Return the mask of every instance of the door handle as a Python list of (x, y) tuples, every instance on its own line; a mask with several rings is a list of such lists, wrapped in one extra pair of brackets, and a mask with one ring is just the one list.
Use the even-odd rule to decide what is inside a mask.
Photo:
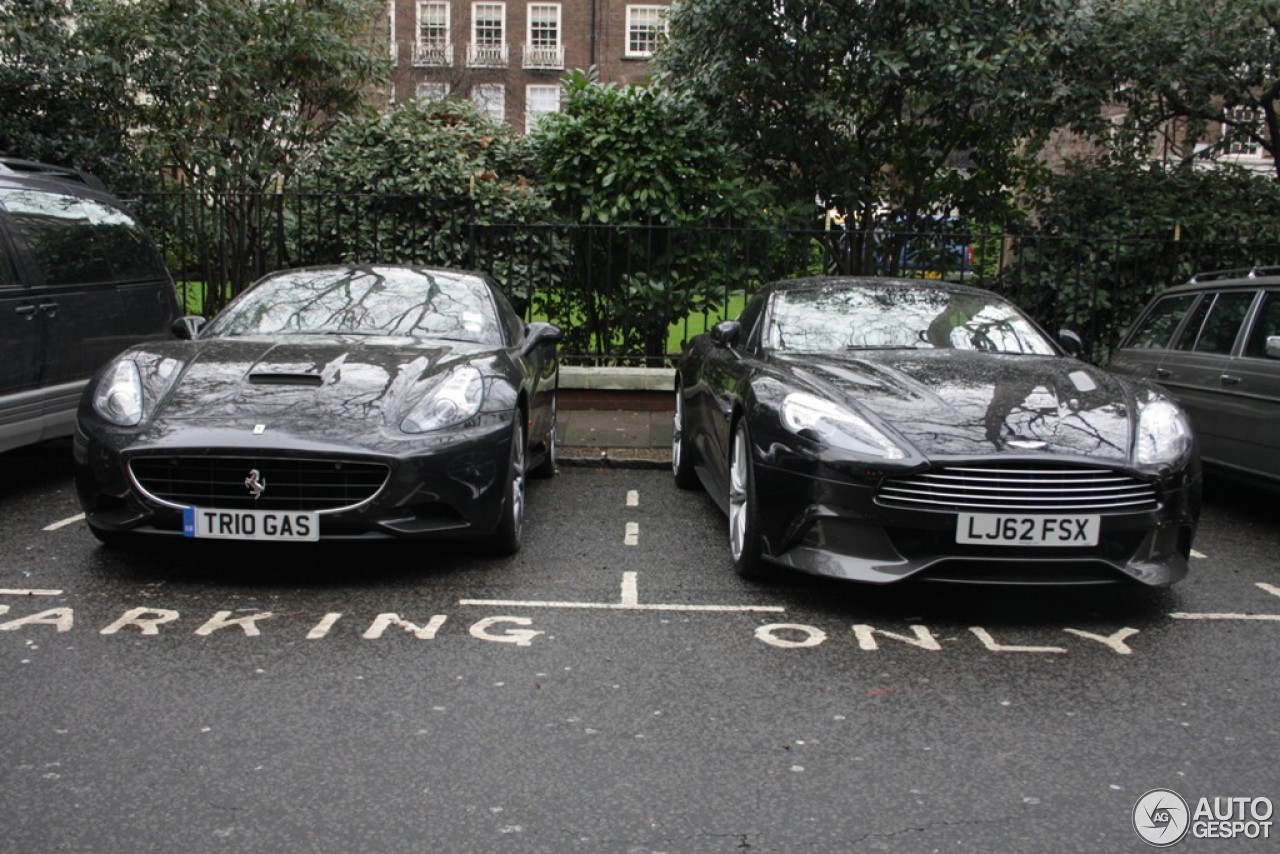
[(48, 316), (52, 316), (56, 314), (59, 307), (58, 303), (54, 302), (44, 303), (39, 305), (39, 309)]
[(1167, 378), (1172, 375), (1172, 371), (1168, 369), (1158, 367), (1155, 372), (1156, 379), (1163, 379)]
[(1241, 377), (1227, 373), (1223, 373), (1220, 378), (1220, 382), (1226, 386), (1233, 386), (1238, 385), (1241, 381)]
[(29, 320), (31, 318), (35, 315), (36, 310), (35, 306), (26, 305), (15, 308), (15, 313)]

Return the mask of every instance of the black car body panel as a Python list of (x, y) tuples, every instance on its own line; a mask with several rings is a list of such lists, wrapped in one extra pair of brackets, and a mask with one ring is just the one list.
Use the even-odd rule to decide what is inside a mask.
[[(1131, 579), (1150, 585), (1167, 585), (1184, 576), (1199, 509), (1199, 476), (1193, 448), (1170, 464), (1134, 464), (1135, 424), (1141, 409), (1153, 403), (1171, 405), (1157, 388), (1117, 377), (1068, 356), (1047, 343), (1035, 354), (1011, 354), (925, 345), (926, 330), (920, 330), (921, 348), (890, 346), (806, 352), (767, 345), (775, 296), (817, 289), (868, 289), (998, 298), (975, 289), (916, 280), (823, 279), (781, 283), (766, 288), (744, 311), (744, 322), (725, 324), (691, 342), (679, 366), (677, 381), (685, 462), (724, 511), (731, 512), (732, 444), (737, 425), (747, 426), (761, 549), (765, 561), (813, 573), (873, 583), (891, 582), (914, 576), (938, 580), (1011, 583), (1095, 583)], [(783, 402), (796, 393), (855, 414), (899, 451), (891, 458), (838, 447), (788, 425)], [(1096, 545), (958, 543), (961, 514), (1004, 515), (1022, 524), (1065, 525), (1096, 516)], [(1069, 536), (1050, 527), (1048, 536)]]
[[(509, 508), (505, 492), (513, 481), (513, 442), (520, 441), (524, 470), (553, 466), (558, 330), (546, 324), (524, 325), (491, 281), (479, 275), (421, 268), (357, 267), (291, 271), (268, 276), (245, 296), (280, 279), (307, 277), (307, 282), (409, 279), (492, 294), (491, 314), (468, 341), (417, 332), (388, 334), (353, 323), (338, 332), (237, 330), (226, 318), (246, 313), (239, 299), (195, 339), (133, 348), (97, 376), (81, 400), (75, 446), (77, 487), (91, 528), (105, 539), (128, 532), (193, 536), (186, 508), (234, 512), (314, 513), (320, 539), (433, 536), (483, 537), (494, 531)], [(476, 409), (457, 424), (415, 432), (407, 427), (413, 413), (462, 370), (479, 376)], [(134, 427), (110, 423), (95, 395), (123, 360), (138, 367), (147, 417)], [(361, 298), (342, 310), (365, 311)], [(432, 312), (457, 301), (436, 299)]]

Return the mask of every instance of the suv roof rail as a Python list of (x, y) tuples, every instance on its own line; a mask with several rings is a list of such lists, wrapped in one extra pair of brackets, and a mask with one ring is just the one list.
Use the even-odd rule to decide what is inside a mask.
[(1193, 275), (1188, 283), (1192, 284), (1227, 279), (1246, 278), (1250, 279), (1265, 276), (1280, 276), (1280, 265), (1268, 265), (1264, 266), (1254, 265), (1253, 267), (1201, 272)]
[(13, 174), (46, 178), (82, 185), (97, 190), (106, 190), (102, 181), (92, 174), (74, 168), (0, 155), (0, 174)]

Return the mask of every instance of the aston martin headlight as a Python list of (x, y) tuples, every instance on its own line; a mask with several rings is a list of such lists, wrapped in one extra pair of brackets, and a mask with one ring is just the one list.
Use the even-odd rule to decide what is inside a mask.
[(1138, 420), (1134, 454), (1136, 463), (1143, 465), (1165, 464), (1176, 462), (1190, 452), (1193, 440), (1191, 428), (1184, 413), (1176, 404), (1168, 400), (1156, 400), (1143, 405)]
[(408, 433), (424, 433), (461, 424), (475, 416), (480, 410), (484, 395), (484, 380), (479, 370), (471, 366), (463, 366), (452, 370), (427, 393), (401, 422), (401, 429)]
[(904, 459), (907, 454), (887, 436), (861, 416), (827, 400), (805, 393), (791, 393), (783, 401), (781, 409), (783, 421), (787, 428), (798, 435), (835, 447), (870, 457), (893, 460)]
[(141, 377), (136, 363), (130, 359), (121, 359), (103, 375), (96, 389), (93, 404), (94, 409), (102, 418), (118, 426), (135, 426), (141, 423), (143, 412), (143, 391)]

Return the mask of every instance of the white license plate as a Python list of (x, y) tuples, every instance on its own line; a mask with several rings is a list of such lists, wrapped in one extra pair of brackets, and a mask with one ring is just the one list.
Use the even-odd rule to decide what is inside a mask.
[(1098, 545), (1100, 517), (1095, 515), (1069, 516), (978, 514), (959, 514), (957, 518), (956, 543), (1015, 546), (1073, 546), (1084, 547)]
[(296, 511), (230, 510), (194, 508), (184, 508), (184, 536), (191, 538), (209, 538), (243, 540), (288, 541), (316, 541), (319, 537), (319, 519), (317, 513)]

